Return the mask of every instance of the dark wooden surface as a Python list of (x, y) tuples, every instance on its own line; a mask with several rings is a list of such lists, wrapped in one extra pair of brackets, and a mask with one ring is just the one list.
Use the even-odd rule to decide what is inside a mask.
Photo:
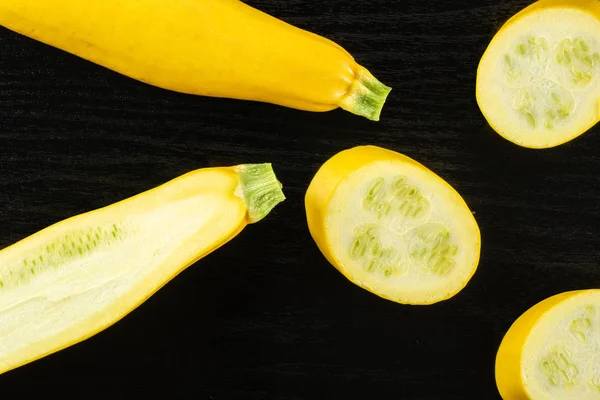
[[(6, 246), (56, 221), (126, 198), (198, 167), (272, 161), (289, 199), (259, 224), (248, 227), (233, 241), (185, 271), (125, 319), (85, 342), (0, 376), (2, 398), (27, 398), (38, 395), (80, 399), (89, 394), (120, 399), (159, 394), (172, 398), (215, 399), (397, 399), (428, 400), (499, 399), (494, 380), (494, 358), (501, 339), (512, 322), (529, 307), (548, 296), (567, 290), (597, 287), (600, 282), (599, 244), (600, 214), (600, 133), (597, 128), (559, 148), (541, 151), (520, 148), (501, 138), (488, 127), (474, 100), (476, 66), (489, 40), (506, 19), (529, 3), (524, 0), (359, 0), (252, 0), (250, 4), (284, 20), (337, 41), (393, 90), (378, 124), (342, 111), (308, 113), (265, 104), (185, 96), (150, 87), (0, 28), (0, 247)], [(452, 300), (426, 307), (402, 306), (379, 298), (351, 284), (328, 264), (312, 241), (306, 225), (303, 203), (304, 193), (317, 168), (337, 151), (360, 144), (373, 144), (399, 151), (425, 164), (449, 182), (463, 195), (480, 224), (483, 241), (480, 268), (468, 286)]]

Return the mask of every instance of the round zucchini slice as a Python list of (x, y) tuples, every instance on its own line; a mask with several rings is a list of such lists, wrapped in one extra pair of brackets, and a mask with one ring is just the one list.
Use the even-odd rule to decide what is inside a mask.
[(528, 310), (515, 321), (506, 334), (499, 348), (496, 360), (496, 382), (502, 398), (506, 400), (591, 400), (600, 398), (600, 290), (591, 289), (567, 292), (556, 295), (542, 301)]
[(355, 284), (383, 298), (404, 304), (432, 304), (452, 297), (465, 287), (477, 268), (480, 251), (480, 232), (473, 215), (462, 198), (447, 182), (419, 163), (399, 153), (374, 146), (361, 146), (340, 152), (327, 161), (317, 172), (308, 189), (305, 201), (308, 224), (311, 234), (322, 253), (345, 277)]
[(509, 19), (493, 38), (481, 59), (477, 72), (476, 97), (481, 111), (492, 128), (503, 137), (520, 146), (539, 149), (554, 147), (565, 143), (583, 134), (598, 122), (599, 116), (600, 82), (600, 2), (585, 0), (541, 0), (524, 9)]

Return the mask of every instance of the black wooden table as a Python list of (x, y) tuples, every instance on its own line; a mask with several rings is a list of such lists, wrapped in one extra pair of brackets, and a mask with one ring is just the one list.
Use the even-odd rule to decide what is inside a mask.
[[(600, 133), (596, 128), (568, 144), (549, 150), (528, 150), (509, 143), (489, 129), (474, 100), (477, 62), (501, 23), (528, 4), (528, 0), (252, 0), (249, 4), (291, 23), (337, 41), (393, 90), (378, 124), (342, 111), (308, 113), (265, 104), (186, 96), (151, 87), (0, 28), (0, 248), (62, 219), (121, 200), (196, 168), (272, 161), (288, 198), (263, 221), (248, 228), (221, 249), (192, 266), (119, 323), (88, 340), (53, 355), (0, 376), (1, 398), (51, 397), (128, 399), (158, 394), (170, 399), (408, 399), (412, 400), (499, 399), (494, 380), (494, 360), (499, 343), (512, 322), (529, 307), (548, 296), (568, 290), (596, 287), (600, 284), (600, 173)], [(360, 144), (372, 144), (396, 150), (420, 161), (452, 184), (466, 200), (480, 225), (483, 240), (480, 267), (469, 285), (453, 299), (427, 307), (405, 306), (386, 301), (354, 286), (326, 262), (309, 235), (304, 214), (304, 195), (311, 178), (323, 162), (338, 151)]]

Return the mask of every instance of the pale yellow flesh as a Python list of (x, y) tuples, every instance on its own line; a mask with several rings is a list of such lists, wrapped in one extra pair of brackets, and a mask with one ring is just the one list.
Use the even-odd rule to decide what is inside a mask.
[[(479, 257), (479, 232), (475, 220), (461, 198), (444, 181), (416, 165), (394, 161), (378, 161), (356, 170), (340, 183), (329, 201), (325, 226), (327, 238), (333, 255), (344, 274), (360, 286), (389, 299), (404, 303), (427, 304), (451, 297), (464, 287), (475, 271)], [(365, 228), (372, 226), (370, 234), (365, 235)], [(425, 245), (424, 236), (430, 241)], [(381, 187), (375, 183), (380, 180)], [(369, 242), (368, 237), (376, 239)]]
[(530, 397), (536, 400), (591, 400), (600, 398), (600, 292), (585, 292), (566, 300), (546, 313), (533, 328), (525, 343), (521, 371), (524, 385)]
[(477, 98), (482, 111), (491, 125), (500, 135), (522, 146), (536, 148), (544, 148), (556, 146), (581, 135), (598, 121), (598, 100), (600, 96), (600, 22), (594, 16), (579, 9), (558, 7), (540, 10), (525, 16), (499, 32), (482, 58), (479, 68), (477, 87)]
[(0, 252), (0, 362), (0, 373), (82, 340), (115, 322), (133, 309), (202, 254), (213, 250), (239, 231), (244, 223), (246, 210), (242, 199), (234, 194), (239, 188), (233, 174), (203, 172), (178, 181), (144, 196), (142, 202), (138, 196), (111, 208), (108, 220), (106, 208), (71, 219), (69, 224), (59, 223)]

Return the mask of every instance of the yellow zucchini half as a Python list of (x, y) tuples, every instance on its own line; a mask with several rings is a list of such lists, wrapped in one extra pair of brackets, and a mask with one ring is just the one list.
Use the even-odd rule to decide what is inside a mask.
[(495, 371), (497, 385), (503, 400), (592, 400), (600, 398), (600, 289), (590, 289), (566, 292), (547, 298), (529, 309), (514, 322), (503, 339), (497, 353)]
[(311, 182), (305, 197), (305, 204), (309, 230), (318, 247), (329, 262), (351, 282), (385, 299), (406, 304), (431, 304), (450, 298), (463, 289), (477, 269), (480, 252), (480, 232), (473, 215), (461, 197), (448, 183), (421, 164), (399, 153), (376, 146), (358, 146), (338, 153), (324, 163)]
[(524, 9), (509, 19), (493, 38), (481, 59), (477, 73), (476, 96), (479, 107), (492, 128), (507, 140), (524, 147), (541, 149), (561, 145), (583, 134), (598, 122), (600, 105), (600, 2), (596, 0), (540, 0)]
[(1, 0), (0, 5), (0, 25), (21, 34), (58, 48), (140, 81), (169, 90), (191, 94), (266, 102), (308, 111), (329, 111), (339, 107), (372, 120), (378, 120), (385, 100), (391, 89), (377, 80), (339, 45), (318, 35), (295, 27), (236, 0)]
[(284, 195), (270, 164), (249, 164), (232, 167), (206, 168), (190, 172), (155, 188), (114, 204), (58, 222), (0, 251), (0, 374), (13, 369), (82, 341), (114, 324), (138, 306), (184, 269), (232, 239), (247, 225), (261, 220), (279, 203), (284, 200)]

